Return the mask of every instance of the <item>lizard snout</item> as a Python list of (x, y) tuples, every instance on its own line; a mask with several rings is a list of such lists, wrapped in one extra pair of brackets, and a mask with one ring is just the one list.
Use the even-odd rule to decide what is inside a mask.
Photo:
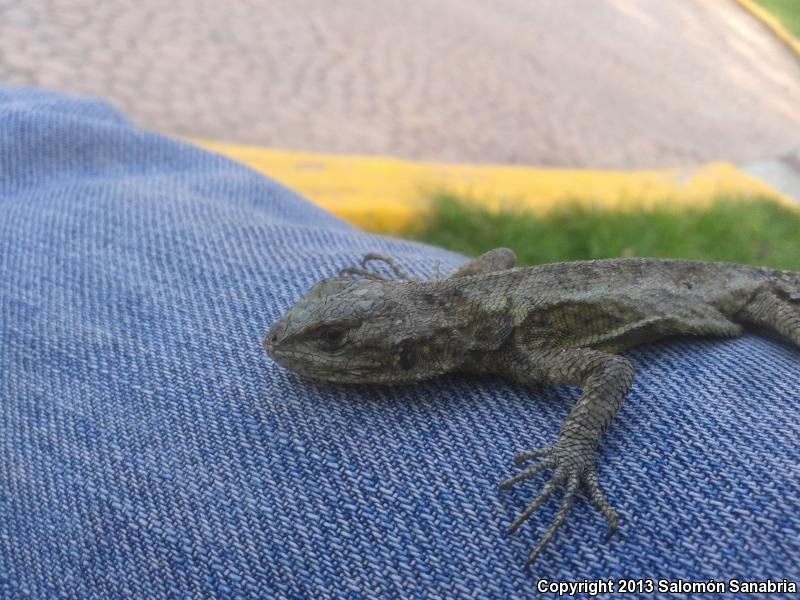
[(272, 326), (265, 336), (263, 342), (266, 351), (271, 357), (276, 347), (284, 337), (287, 329), (286, 324), (281, 321)]

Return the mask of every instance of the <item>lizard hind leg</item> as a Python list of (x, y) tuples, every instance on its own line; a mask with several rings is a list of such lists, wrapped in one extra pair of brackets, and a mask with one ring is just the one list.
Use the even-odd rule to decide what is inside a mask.
[(361, 263), (361, 267), (366, 270), (370, 261), (377, 261), (385, 263), (399, 279), (408, 280), (414, 279), (411, 275), (400, 267), (391, 257), (377, 253), (366, 253), (362, 259)]
[(765, 289), (756, 294), (747, 304), (739, 315), (739, 319), (747, 323), (773, 331), (791, 340), (796, 346), (800, 347), (800, 292), (790, 293), (781, 287), (777, 287), (773, 289)]
[(369, 261), (377, 261), (385, 263), (392, 271), (397, 278), (403, 280), (412, 280), (413, 278), (409, 273), (404, 270), (390, 257), (377, 253), (368, 253), (362, 258), (360, 267), (346, 267), (339, 272), (339, 277), (345, 277), (353, 275), (364, 277), (364, 278), (388, 282), (389, 278), (368, 267)]

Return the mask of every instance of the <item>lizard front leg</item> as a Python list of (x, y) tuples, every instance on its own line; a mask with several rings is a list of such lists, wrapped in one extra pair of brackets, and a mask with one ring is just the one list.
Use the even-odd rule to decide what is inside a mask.
[(565, 491), (556, 517), (528, 558), (527, 566), (535, 560), (563, 522), (572, 506), (576, 492), (581, 486), (585, 486), (594, 504), (610, 523), (607, 538), (614, 532), (618, 518), (617, 513), (606, 500), (598, 482), (595, 459), (595, 451), (600, 439), (618, 410), (632, 384), (634, 371), (630, 362), (623, 357), (591, 349), (554, 349), (529, 352), (517, 351), (501, 360), (502, 371), (516, 381), (525, 384), (567, 385), (581, 387), (583, 392), (563, 424), (555, 444), (514, 456), (518, 467), (531, 458), (540, 458), (540, 461), (500, 484), (504, 490), (546, 469), (553, 469), (552, 478), (510, 527), (510, 533), (514, 532), (552, 495), (563, 485)]

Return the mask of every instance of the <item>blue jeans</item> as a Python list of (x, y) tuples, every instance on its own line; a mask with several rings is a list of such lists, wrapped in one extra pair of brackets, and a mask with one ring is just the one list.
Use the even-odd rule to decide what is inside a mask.
[(556, 509), (552, 500), (513, 537), (505, 529), (538, 491), (544, 476), (503, 493), (495, 485), (513, 471), (512, 454), (551, 443), (577, 392), (573, 388), (523, 389), (494, 378), (451, 376), (409, 387), (323, 385), (300, 379), (272, 363), (261, 346), (263, 332), (309, 287), (372, 250), (390, 254), (415, 274), (427, 277), (438, 260), (446, 271), (465, 259), (431, 247), (361, 233), (261, 175), (203, 150), (139, 130), (103, 103), (29, 90), (0, 89), (0, 592), (3, 597), (279, 597), (535, 597), (538, 579), (557, 581), (605, 578), (800, 579), (800, 352), (781, 339), (750, 336), (735, 340), (673, 340), (627, 353), (638, 368), (634, 388), (598, 449), (600, 480), (621, 517), (618, 534), (604, 544), (605, 520), (587, 501), (578, 500), (566, 524), (530, 570), (520, 568)]

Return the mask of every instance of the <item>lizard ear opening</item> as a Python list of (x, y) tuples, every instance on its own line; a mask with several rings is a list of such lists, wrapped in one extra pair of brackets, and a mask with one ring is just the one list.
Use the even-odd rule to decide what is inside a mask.
[(406, 340), (400, 344), (400, 350), (398, 356), (398, 364), (400, 368), (407, 371), (413, 368), (418, 363), (418, 354), (416, 345), (413, 340)]

